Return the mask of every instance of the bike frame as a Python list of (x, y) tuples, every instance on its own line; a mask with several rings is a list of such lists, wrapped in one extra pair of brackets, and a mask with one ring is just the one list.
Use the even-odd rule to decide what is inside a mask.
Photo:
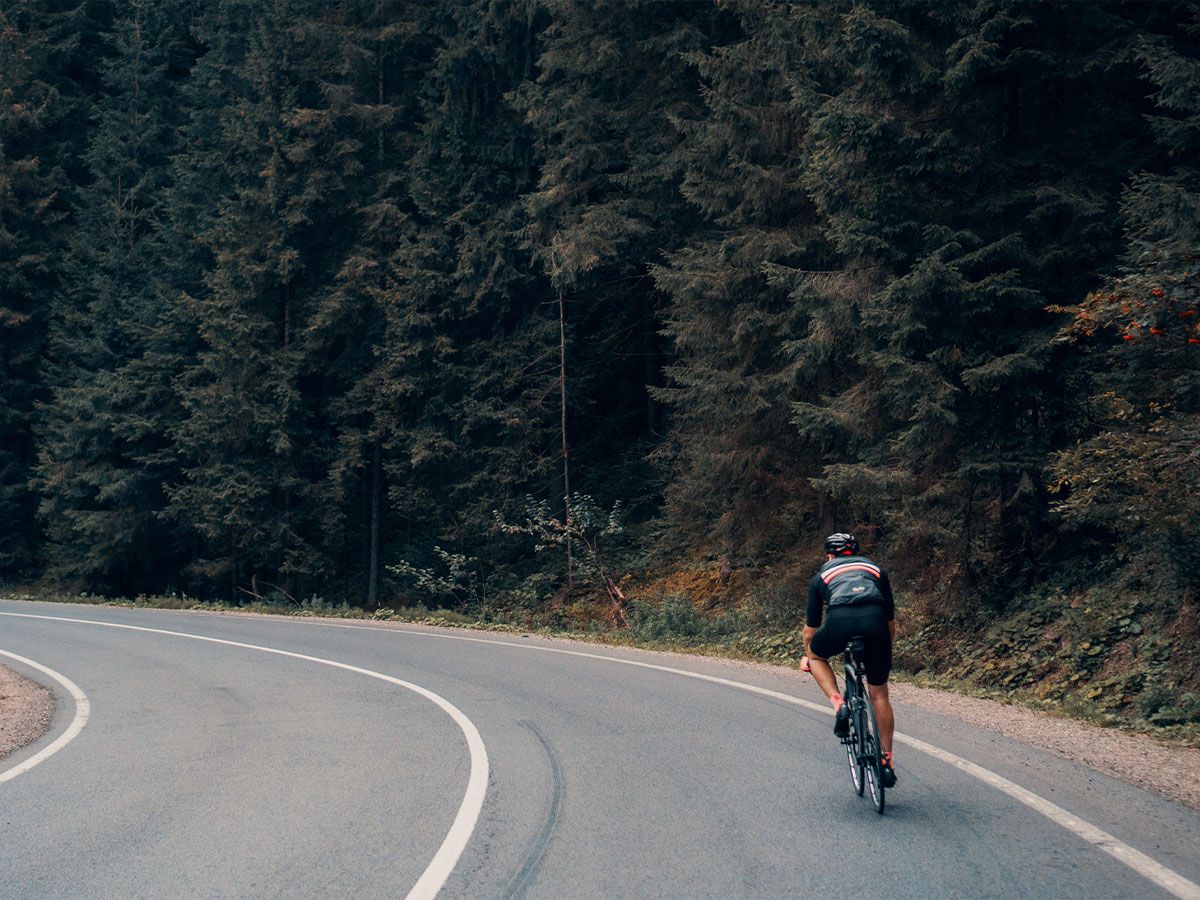
[[(878, 813), (883, 814), (885, 801), (882, 780), (882, 763), (878, 728), (872, 701), (866, 687), (862, 659), (864, 648), (862, 638), (853, 638), (846, 647), (844, 660), (845, 690), (845, 701), (850, 712), (850, 737), (846, 739), (848, 753), (853, 753), (851, 777), (856, 791), (862, 797), (865, 787), (869, 786), (873, 803)], [(854, 770), (857, 766), (857, 778)]]

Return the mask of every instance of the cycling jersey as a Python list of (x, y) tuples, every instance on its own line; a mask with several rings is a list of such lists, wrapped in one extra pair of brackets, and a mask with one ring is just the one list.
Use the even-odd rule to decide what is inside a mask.
[(883, 609), (885, 621), (894, 619), (894, 600), (887, 574), (880, 566), (864, 556), (840, 556), (826, 562), (811, 580), (808, 597), (806, 621), (808, 626), (816, 628), (821, 625), (826, 605), (831, 611), (845, 607), (877, 606)]

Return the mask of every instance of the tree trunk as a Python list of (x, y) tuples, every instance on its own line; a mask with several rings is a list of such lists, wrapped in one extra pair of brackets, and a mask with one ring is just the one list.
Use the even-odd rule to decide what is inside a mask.
[(567, 571), (567, 588), (573, 587), (573, 552), (570, 530), (572, 524), (569, 471), (569, 448), (567, 428), (567, 405), (565, 339), (565, 305), (561, 288), (558, 293), (560, 336), (560, 390), (564, 507), (564, 525), (567, 530), (566, 539)]
[(378, 574), (380, 550), (380, 532), (382, 481), (381, 450), (377, 439), (373, 444), (372, 455), (371, 488), (371, 513), (369, 547), (367, 603), (369, 608), (374, 609), (378, 607)]
[(645, 395), (645, 430), (648, 438), (653, 438), (656, 430), (656, 407), (650, 388), (657, 385), (657, 367), (655, 313), (653, 301), (647, 296), (643, 315), (642, 336), (643, 375)]
[(357, 570), (361, 578), (359, 582), (359, 600), (365, 607), (370, 589), (370, 562), (372, 550), (372, 530), (371, 526), (374, 470), (372, 465), (368, 462), (361, 477), (361, 494), (360, 523), (358, 533), (361, 537), (360, 554), (359, 558), (363, 563), (363, 568)]
[(341, 519), (341, 551), (339, 563), (342, 572), (343, 584), (342, 595), (347, 604), (352, 594), (352, 555), (349, 549), (349, 524), (346, 517)]

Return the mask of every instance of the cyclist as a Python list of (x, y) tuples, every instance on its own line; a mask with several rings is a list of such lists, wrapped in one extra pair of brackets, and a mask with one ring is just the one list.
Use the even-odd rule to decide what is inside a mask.
[(897, 782), (892, 763), (894, 716), (889, 697), (887, 683), (892, 661), (892, 643), (895, 633), (894, 600), (887, 574), (881, 567), (860, 553), (860, 543), (852, 534), (836, 533), (826, 538), (824, 547), (827, 559), (812, 579), (808, 593), (806, 624), (802, 632), (811, 673), (836, 710), (834, 734), (845, 738), (849, 731), (849, 712), (838, 689), (836, 677), (828, 659), (844, 650), (851, 637), (860, 636), (864, 639), (866, 677), (880, 732), (884, 787), (892, 787)]

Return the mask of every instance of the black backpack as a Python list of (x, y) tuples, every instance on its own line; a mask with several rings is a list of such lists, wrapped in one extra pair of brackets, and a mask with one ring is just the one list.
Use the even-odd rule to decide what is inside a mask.
[(880, 585), (882, 573), (879, 567), (869, 559), (859, 556), (836, 557), (825, 563), (818, 573), (829, 589), (829, 607), (851, 607), (875, 605), (883, 605), (884, 600)]

